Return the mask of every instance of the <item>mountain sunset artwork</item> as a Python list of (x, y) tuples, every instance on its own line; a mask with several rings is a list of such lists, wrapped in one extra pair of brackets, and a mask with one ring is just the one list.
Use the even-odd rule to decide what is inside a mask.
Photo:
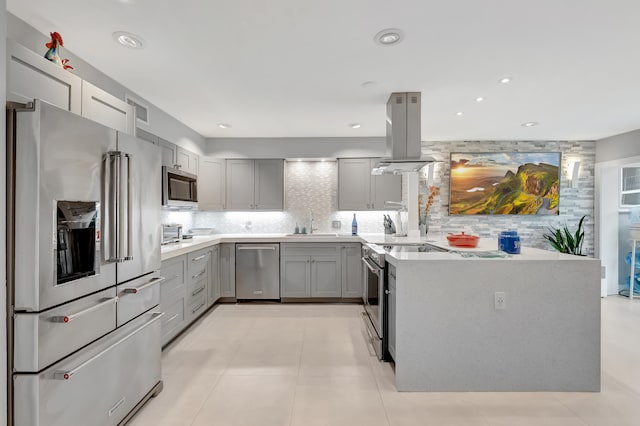
[(559, 183), (560, 153), (511, 153), (451, 153), (451, 164), (450, 215), (499, 215), (506, 214), (529, 215), (559, 215)]

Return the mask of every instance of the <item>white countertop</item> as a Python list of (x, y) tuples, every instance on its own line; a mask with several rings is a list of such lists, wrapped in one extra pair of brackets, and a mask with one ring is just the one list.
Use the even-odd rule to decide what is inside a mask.
[[(399, 245), (415, 245), (427, 243), (450, 250), (476, 252), (497, 251), (497, 240), (486, 238), (481, 238), (477, 248), (460, 248), (450, 247), (445, 236), (437, 235), (418, 238), (398, 237), (382, 234), (363, 234), (356, 236), (347, 235), (329, 236), (318, 236), (304, 235), (294, 236), (286, 234), (263, 234), (219, 234), (208, 236), (197, 236), (182, 242), (161, 246), (162, 261), (172, 258), (219, 243), (240, 243), (244, 242), (267, 243), (290, 243), (294, 242), (309, 243), (343, 243), (347, 242), (370, 243), (382, 245), (388, 244)], [(589, 260), (593, 258), (563, 254), (553, 251), (524, 247), (519, 255), (514, 255), (504, 258), (463, 258), (459, 253), (433, 252), (418, 253), (396, 252), (391, 252), (386, 255), (391, 264), (400, 261), (433, 260), (458, 260), (462, 259), (479, 261), (494, 260), (500, 261), (511, 260)]]

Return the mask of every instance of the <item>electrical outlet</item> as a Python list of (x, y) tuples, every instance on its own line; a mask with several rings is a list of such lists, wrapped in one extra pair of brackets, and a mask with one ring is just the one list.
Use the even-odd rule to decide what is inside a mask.
[(494, 306), (495, 310), (505, 310), (506, 308), (506, 297), (505, 292), (495, 292)]
[(332, 228), (335, 229), (340, 229), (341, 227), (341, 221), (335, 220), (336, 221), (332, 221)]

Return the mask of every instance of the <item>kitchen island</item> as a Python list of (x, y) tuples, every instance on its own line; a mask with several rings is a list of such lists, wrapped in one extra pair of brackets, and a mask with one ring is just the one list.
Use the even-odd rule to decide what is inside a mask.
[[(600, 391), (600, 260), (523, 247), (522, 253), (505, 258), (466, 258), (457, 253), (416, 253), (390, 252), (385, 259), (396, 268), (395, 322), (395, 362), (396, 384), (399, 391)], [(482, 241), (478, 251), (495, 250), (493, 241)], [(445, 241), (430, 242), (435, 245), (451, 249)], [(496, 299), (504, 294), (504, 310)]]

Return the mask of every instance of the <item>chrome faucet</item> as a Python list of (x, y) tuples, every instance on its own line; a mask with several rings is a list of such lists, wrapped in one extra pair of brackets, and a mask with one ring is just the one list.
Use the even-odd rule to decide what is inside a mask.
[(310, 210), (310, 227), (309, 225), (310, 230), (310, 234), (313, 234), (313, 232), (318, 230), (318, 228), (314, 228), (314, 221), (313, 210)]

